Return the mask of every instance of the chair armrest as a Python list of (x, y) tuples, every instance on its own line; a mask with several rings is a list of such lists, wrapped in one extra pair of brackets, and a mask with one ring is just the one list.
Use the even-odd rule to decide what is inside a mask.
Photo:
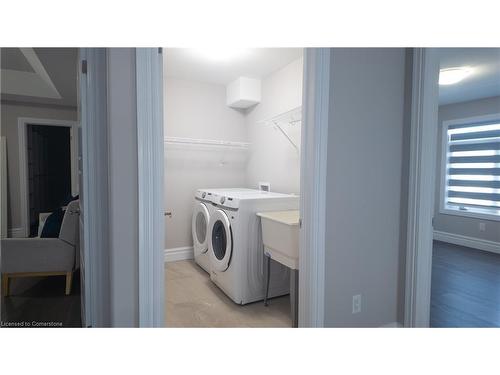
[(75, 247), (69, 244), (56, 238), (12, 238), (8, 239), (2, 239), (0, 248), (1, 256), (1, 273), (51, 272), (68, 272), (73, 270), (75, 257)]
[(1, 247), (2, 251), (5, 249), (11, 249), (13, 248), (24, 247), (43, 248), (51, 244), (57, 246), (56, 242), (63, 242), (56, 238), (41, 238), (34, 237), (30, 238), (6, 238), (1, 240)]

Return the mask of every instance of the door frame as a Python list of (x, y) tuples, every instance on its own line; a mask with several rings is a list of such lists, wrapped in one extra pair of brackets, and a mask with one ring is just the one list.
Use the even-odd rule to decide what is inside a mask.
[(83, 223), (83, 231), (80, 235), (84, 249), (80, 249), (82, 274), (82, 289), (85, 307), (82, 313), (82, 324), (86, 327), (108, 327), (110, 320), (110, 306), (109, 249), (109, 225), (108, 172), (107, 93), (107, 54), (105, 48), (79, 48), (78, 76), (79, 94), (79, 112), (81, 127), (82, 182), (81, 201), (81, 212)]
[(434, 211), (436, 169), (438, 109), (439, 89), (438, 90), (439, 62), (438, 49), (432, 48), (415, 48), (413, 52), (413, 66), (412, 89), (410, 154), (409, 177), (408, 214), (406, 264), (404, 327), (429, 327), (430, 321), (430, 309), (433, 232), (432, 222)]
[[(300, 266), (299, 289), (299, 327), (324, 327), (325, 274), (326, 194), (327, 155), (330, 93), (330, 48), (305, 48), (304, 52), (302, 125), (301, 154), (301, 192), (300, 199), (301, 219), (299, 259)], [(154, 57), (156, 49), (137, 49), (137, 101), (139, 157), (139, 205), (141, 229), (139, 243), (139, 326), (164, 326), (164, 275), (163, 243), (164, 239), (163, 200), (163, 163), (164, 159), (163, 144), (163, 113), (162, 86), (156, 88), (154, 82), (162, 84), (162, 65)]]
[(300, 207), (299, 258), (299, 327), (324, 327), (324, 320), (325, 288), (326, 218), (326, 186), (329, 112), (330, 98), (330, 64), (331, 48), (304, 48), (304, 54), (303, 95), (301, 145)]
[(164, 168), (163, 101), (163, 56), (161, 48), (136, 48), (137, 122), (138, 162), (138, 198), (139, 222), (139, 327), (163, 327), (165, 323), (164, 308), (165, 303), (164, 286), (165, 281), (164, 274), (164, 214), (163, 210)]
[(70, 146), (71, 168), (71, 193), (73, 196), (77, 195), (79, 190), (78, 183), (78, 121), (49, 119), (25, 117), (18, 117), (18, 136), (19, 158), (20, 197), (21, 199), (21, 228), (23, 229), (25, 237), (29, 237), (29, 190), (28, 186), (29, 174), (28, 161), (27, 138), (27, 125), (51, 126), (64, 127), (70, 128)]
[(0, 238), (6, 238), (8, 235), (7, 210), (7, 162), (6, 137), (1, 135), (0, 140), (0, 204), (1, 208), (0, 217)]

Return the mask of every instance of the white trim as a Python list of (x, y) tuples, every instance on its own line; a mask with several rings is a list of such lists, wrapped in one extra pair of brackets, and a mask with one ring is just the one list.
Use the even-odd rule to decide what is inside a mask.
[(500, 254), (500, 243), (479, 238), (462, 235), (440, 231), (433, 231), (433, 236), (434, 240), (436, 240), (449, 243), (467, 247)]
[(11, 238), (21, 238), (25, 237), (25, 230), (23, 227), (19, 227), (17, 228), (9, 228), (8, 231), (8, 237)]
[(403, 328), (403, 325), (401, 323), (397, 322), (390, 322), (392, 323), (388, 323), (381, 326), (378, 328)]
[(434, 210), (436, 155), (436, 125), (438, 121), (438, 90), (439, 60), (437, 50), (416, 48), (413, 55), (411, 126), (409, 179), (406, 269), (404, 326), (409, 327), (429, 327), (433, 232), (432, 225), (432, 218)]
[(440, 208), (439, 213), (445, 215), (451, 215), (463, 217), (467, 217), (472, 218), (485, 220), (490, 221), (500, 221), (500, 215), (497, 215), (477, 212), (471, 211), (464, 211), (457, 209), (456, 210), (447, 208)]
[(158, 48), (136, 48), (136, 55), (137, 121), (138, 157), (138, 188), (139, 222), (139, 327), (164, 327), (164, 236), (163, 191), (164, 150), (163, 121), (163, 70), (162, 55)]
[(438, 197), (439, 201), (439, 213), (447, 214), (441, 211), (444, 209), (444, 203), (447, 198), (447, 195), (445, 199), (446, 189), (445, 189), (447, 182), (447, 173), (446, 169), (447, 153), (447, 141), (444, 139), (447, 138), (447, 125), (442, 127), (445, 123), (444, 121), (440, 130), (441, 136), (441, 144), (440, 167), (440, 173), (439, 180), (440, 184), (439, 191), (440, 196)]
[(85, 326), (98, 327), (109, 327), (109, 232), (108, 169), (107, 80), (107, 61), (106, 50), (101, 48), (80, 48), (80, 67), (84, 60), (87, 64), (87, 73), (84, 75), (79, 68), (80, 119), (81, 124), (82, 192), (80, 199), (82, 211), (80, 218), (83, 231), (80, 235), (82, 245), (80, 250), (83, 281), (82, 288), (84, 297), (82, 322)]
[(8, 224), (7, 219), (7, 159), (6, 140), (6, 136), (1, 136), (0, 139), (0, 205), (1, 209), (0, 216), (0, 238), (4, 238), (9, 236)]
[(194, 251), (192, 246), (190, 247), (184, 247), (172, 248), (164, 249), (164, 259), (165, 263), (172, 262), (174, 262), (184, 260), (189, 260), (194, 259)]
[(18, 117), (18, 139), (19, 161), (20, 190), (21, 204), (21, 224), (24, 229), (25, 237), (29, 237), (29, 192), (28, 185), (27, 148), (27, 125), (37, 125), (70, 127), (70, 142), (71, 164), (71, 192), (73, 196), (77, 195), (79, 190), (78, 181), (78, 122), (66, 120), (47, 119), (23, 117)]
[(331, 50), (327, 48), (309, 48), (304, 50), (304, 75), (302, 128), (301, 143), (301, 185), (300, 204), (301, 220), (299, 258), (299, 327), (324, 327), (325, 275), (326, 189), (328, 130), (330, 91), (330, 56)]

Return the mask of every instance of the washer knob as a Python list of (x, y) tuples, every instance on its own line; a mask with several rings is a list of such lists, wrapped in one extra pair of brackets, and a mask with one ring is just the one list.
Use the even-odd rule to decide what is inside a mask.
[(206, 196), (206, 192), (203, 192), (202, 194), (202, 198), (205, 198)]
[(224, 196), (220, 198), (220, 202), (222, 205), (225, 201), (225, 197)]

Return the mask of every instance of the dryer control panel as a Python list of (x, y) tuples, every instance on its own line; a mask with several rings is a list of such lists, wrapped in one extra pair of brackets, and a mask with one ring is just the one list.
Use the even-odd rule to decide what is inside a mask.
[(239, 199), (234, 198), (230, 196), (221, 195), (217, 194), (212, 194), (211, 202), (215, 205), (221, 207), (234, 209), (238, 209), (239, 205)]
[(211, 202), (212, 194), (213, 193), (202, 190), (197, 190), (195, 194), (195, 199), (202, 201), (204, 201)]

